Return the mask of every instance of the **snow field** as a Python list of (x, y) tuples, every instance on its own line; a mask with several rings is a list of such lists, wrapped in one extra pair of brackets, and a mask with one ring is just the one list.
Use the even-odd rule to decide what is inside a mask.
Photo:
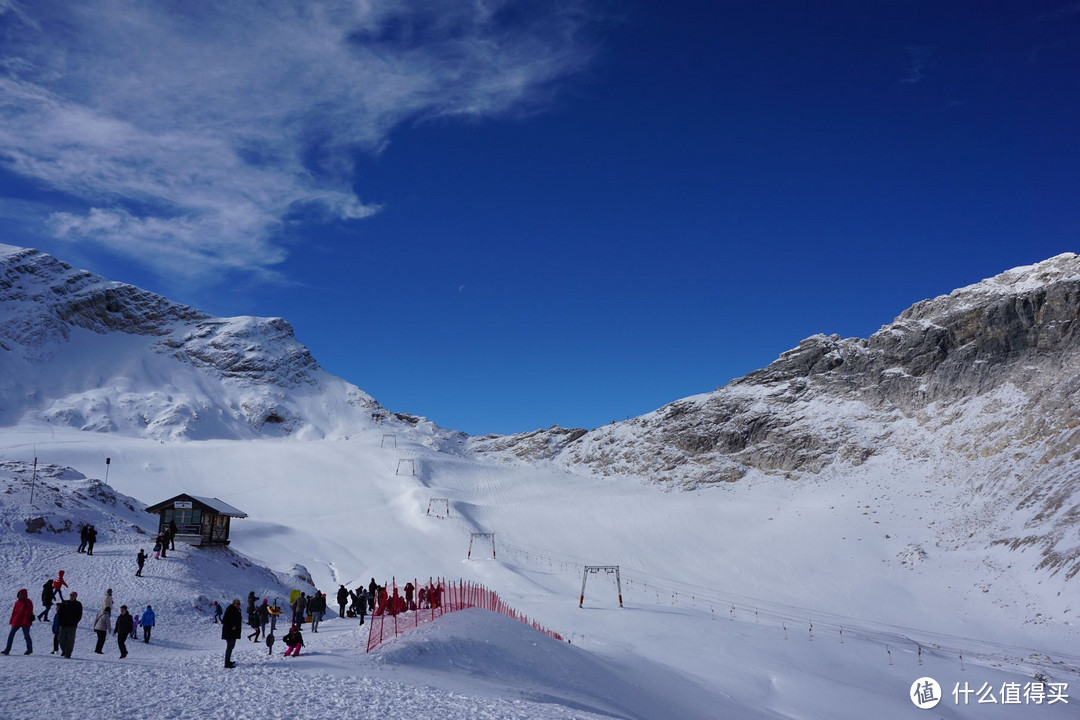
[[(909, 477), (885, 490), (889, 458), (875, 458), (863, 479), (827, 477), (800, 485), (753, 477), (743, 484), (688, 493), (666, 492), (631, 479), (591, 477), (525, 466), (487, 464), (437, 453), (402, 434), (398, 448), (381, 448), (379, 430), (339, 441), (218, 441), (171, 444), (25, 426), (2, 437), (0, 461), (38, 457), (102, 477), (104, 456), (111, 457), (110, 485), (149, 504), (182, 492), (219, 497), (252, 516), (233, 523), (233, 551), (179, 549), (165, 561), (149, 561), (143, 582), (133, 577), (139, 540), (132, 530), (106, 532), (92, 559), (74, 554), (75, 534), (31, 536), (5, 531), (4, 551), (22, 559), (6, 571), (4, 588), (27, 587), (35, 601), (43, 577), (65, 568), (92, 618), (106, 586), (122, 601), (152, 602), (160, 617), (154, 643), (135, 647), (123, 666), (114, 658), (67, 662), (132, 675), (124, 685), (176, 685), (202, 712), (225, 703), (240, 717), (323, 717), (343, 703), (366, 708), (365, 696), (387, 717), (416, 717), (426, 703), (451, 717), (561, 718), (600, 715), (640, 719), (670, 717), (902, 718), (917, 711), (906, 695), (915, 678), (932, 675), (950, 692), (955, 682), (1024, 682), (1049, 666), (1054, 679), (1080, 683), (1074, 667), (1023, 660), (1035, 649), (1072, 661), (1076, 626), (1059, 621), (1024, 624), (1028, 603), (1039, 602), (1039, 584), (1028, 574), (1003, 568), (992, 603), (975, 587), (982, 569), (961, 552), (931, 546), (914, 565), (900, 562), (905, 547), (927, 543), (926, 491), (946, 503), (932, 477)], [(493, 588), (512, 606), (574, 642), (549, 646), (545, 637), (509, 620), (458, 613), (393, 640), (368, 657), (352, 621), (328, 620), (297, 663), (265, 659), (265, 646), (238, 641), (238, 668), (229, 675), (220, 668), (224, 644), (200, 608), (211, 599), (284, 596), (296, 583), (289, 573), (299, 563), (331, 599), (339, 583), (463, 576)], [(21, 709), (43, 699), (32, 691), (38, 662), (51, 674), (59, 661), (37, 652), (29, 658), (4, 660), (28, 685), (8, 692)], [(620, 564), (626, 608), (618, 609), (613, 580), (590, 576), (583, 610), (577, 607), (583, 564)], [(950, 705), (939, 705), (940, 717), (1016, 717), (1016, 707)], [(464, 560), (470, 531), (495, 531), (499, 558)], [(154, 716), (166, 717), (176, 694), (148, 689)], [(974, 648), (964, 671), (953, 654), (931, 652), (930, 643)], [(450, 498), (450, 519), (425, 516), (432, 496)], [(1070, 717), (1072, 705), (1024, 708), (1037, 717)], [(72, 672), (64, 681), (93, 697), (91, 680)], [(417, 476), (395, 474), (400, 457), (416, 459)], [(80, 717), (115, 717), (96, 699)], [(94, 639), (85, 618), (78, 645), (84, 648)], [(5, 496), (5, 512), (24, 509), (15, 497)], [(921, 667), (912, 648), (925, 640)], [(835, 627), (848, 627), (843, 644)], [(46, 633), (35, 626), (35, 646)]]

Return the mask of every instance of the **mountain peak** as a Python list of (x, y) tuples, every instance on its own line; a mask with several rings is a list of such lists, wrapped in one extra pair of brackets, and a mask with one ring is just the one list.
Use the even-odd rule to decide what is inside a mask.
[(217, 317), (129, 284), (111, 281), (35, 250), (0, 245), (0, 356), (5, 370), (0, 389), (5, 400), (0, 411), (0, 422), (30, 418), (99, 431), (117, 431), (162, 439), (288, 435), (316, 436), (343, 435), (372, 423), (379, 404), (358, 388), (323, 371), (305, 346), (296, 340), (291, 325), (281, 318)]

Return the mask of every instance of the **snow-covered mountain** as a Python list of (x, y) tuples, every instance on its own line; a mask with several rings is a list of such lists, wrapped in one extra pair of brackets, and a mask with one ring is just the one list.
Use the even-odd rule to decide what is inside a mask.
[[(62, 569), (91, 605), (111, 586), (120, 600), (162, 607), (159, 641), (122, 661), (77, 653), (94, 664), (58, 662), (46, 654), (4, 660), (9, 686), (0, 714), (59, 716), (77, 706), (79, 718), (204, 717), (226, 707), (234, 717), (323, 717), (362, 706), (361, 717), (620, 718), (899, 718), (911, 716), (911, 681), (927, 675), (942, 681), (944, 718), (1012, 718), (1015, 707), (957, 704), (948, 693), (956, 685), (1080, 684), (1080, 606), (1075, 605), (1079, 503), (1075, 479), (1077, 256), (1064, 255), (916, 305), (868, 340), (812, 337), (765, 368), (712, 393), (676, 401), (648, 415), (588, 432), (556, 428), (517, 436), (466, 438), (418, 418), (390, 413), (353, 385), (324, 373), (281, 320), (219, 318), (75, 269), (37, 251), (0, 246), (0, 584), (13, 593)], [(239, 672), (222, 679), (220, 639), (204, 613), (208, 599), (281, 594), (291, 588), (442, 575), (484, 582), (515, 607), (574, 641), (557, 647), (479, 616), (414, 630), (372, 657), (362, 654), (362, 632), (355, 624), (330, 622), (295, 664), (242, 641)], [(141, 509), (181, 492), (218, 497), (244, 510), (227, 550), (180, 548), (136, 580), (133, 557), (153, 526)], [(129, 708), (98, 697), (98, 679), (115, 671), (145, 702)], [(578, 607), (585, 566), (621, 566), (624, 609), (611, 576), (591, 577), (583, 608)], [(74, 553), (80, 521), (102, 529), (94, 558)], [(466, 555), (475, 532), (494, 532), (499, 556)], [(1075, 705), (1035, 707), (1045, 717), (1070, 717)], [(38, 623), (34, 648), (47, 647), (52, 636)], [(450, 516), (427, 513), (437, 497)], [(44, 676), (60, 689), (38, 690)]]
[(520, 435), (471, 439), (473, 450), (501, 457), (549, 461), (568, 468), (586, 467), (603, 474), (631, 475), (689, 488), (761, 477), (807, 480), (825, 473), (856, 476), (865, 463), (888, 452), (901, 458), (897, 472), (935, 477), (945, 489), (960, 493), (945, 529), (937, 533), (952, 543), (1038, 549), (1033, 565), (1067, 579), (1080, 572), (1080, 256), (1069, 252), (1028, 267), (1019, 267), (947, 295), (916, 303), (867, 339), (811, 336), (767, 366), (708, 394), (678, 400), (646, 415), (588, 432), (559, 428)]
[(419, 418), (392, 415), (358, 387), (323, 371), (284, 319), (248, 317), (219, 318), (130, 285), (108, 280), (35, 250), (0, 244), (0, 425), (35, 419), (74, 428), (165, 440), (289, 436), (301, 438), (342, 437), (381, 422), (433, 429)]

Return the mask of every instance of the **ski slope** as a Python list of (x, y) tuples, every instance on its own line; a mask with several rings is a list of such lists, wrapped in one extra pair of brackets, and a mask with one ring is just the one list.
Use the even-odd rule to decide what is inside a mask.
[[(931, 477), (900, 477), (887, 453), (870, 460), (858, 477), (827, 476), (800, 484), (764, 478), (691, 492), (668, 492), (634, 478), (586, 476), (528, 465), (494, 464), (430, 449), (419, 435), (376, 428), (342, 440), (156, 441), (61, 429), (45, 424), (8, 427), (0, 438), (0, 462), (60, 465), (101, 480), (109, 456), (109, 487), (146, 505), (183, 493), (220, 498), (250, 515), (233, 523), (230, 550), (177, 547), (167, 560), (149, 560), (144, 578), (133, 578), (138, 548), (148, 549), (156, 518), (106, 503), (74, 507), (71, 496), (92, 481), (54, 479), (32, 508), (22, 474), (2, 496), (4, 580), (10, 603), (21, 586), (37, 601), (41, 581), (63, 568), (86, 608), (74, 659), (49, 655), (51, 633), (40, 623), (34, 627), (35, 655), (21, 657), (21, 635), (3, 666), (11, 679), (0, 707), (12, 717), (40, 716), (43, 706), (54, 717), (204, 717), (223, 707), (231, 717), (322, 717), (347, 712), (351, 717), (630, 718), (907, 718), (917, 711), (907, 694), (917, 677), (935, 677), (947, 695), (934, 711), (945, 718), (1075, 717), (1075, 701), (1026, 706), (953, 701), (956, 684), (999, 689), (1037, 676), (1080, 689), (1072, 599), (1040, 592), (1039, 579), (1005, 551), (989, 570), (957, 548), (927, 545), (928, 523), (947, 522), (948, 489)], [(224, 646), (205, 609), (212, 598), (282, 597), (298, 583), (299, 565), (331, 599), (340, 583), (456, 577), (483, 582), (511, 605), (570, 640), (562, 644), (505, 618), (476, 610), (457, 613), (392, 640), (368, 656), (363, 651), (365, 636), (354, 620), (328, 619), (297, 660), (241, 640), (234, 672), (220, 667)], [(93, 656), (89, 625), (107, 586), (130, 607), (153, 603), (160, 619), (151, 645), (136, 644), (122, 663), (110, 637), (106, 656)], [(43, 513), (51, 493), (72, 513), (96, 524), (101, 535), (93, 558), (74, 553), (78, 533), (25, 533), (22, 519)], [(620, 608), (612, 577), (590, 575), (582, 608), (578, 607), (584, 565), (619, 565), (624, 606)], [(495, 532), (496, 557), (479, 541), (466, 560), (471, 532)], [(448, 498), (449, 518), (428, 516), (430, 498)]]

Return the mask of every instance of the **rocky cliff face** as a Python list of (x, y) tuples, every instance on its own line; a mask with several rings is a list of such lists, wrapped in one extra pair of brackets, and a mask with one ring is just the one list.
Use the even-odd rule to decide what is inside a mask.
[(91, 430), (131, 432), (158, 438), (199, 437), (242, 437), (263, 434), (334, 434), (369, 425), (379, 404), (356, 387), (325, 373), (294, 335), (290, 324), (279, 318), (218, 318), (130, 285), (109, 281), (34, 250), (3, 245), (0, 249), (0, 418), (12, 422), (29, 417)]
[(1017, 268), (951, 294), (917, 303), (867, 339), (819, 335), (810, 337), (766, 367), (707, 394), (679, 400), (646, 415), (587, 432), (556, 429), (517, 436), (475, 438), (472, 449), (496, 457), (549, 461), (598, 473), (634, 475), (685, 488), (766, 476), (809, 481), (825, 473), (855, 475), (866, 461), (888, 454), (964, 487), (966, 501), (957, 510), (957, 528), (970, 528), (970, 537), (1015, 548), (1039, 547), (1042, 566), (1072, 576), (1080, 572), (1080, 481), (1076, 480), (1080, 469), (1080, 256), (1066, 253), (1030, 267)]

